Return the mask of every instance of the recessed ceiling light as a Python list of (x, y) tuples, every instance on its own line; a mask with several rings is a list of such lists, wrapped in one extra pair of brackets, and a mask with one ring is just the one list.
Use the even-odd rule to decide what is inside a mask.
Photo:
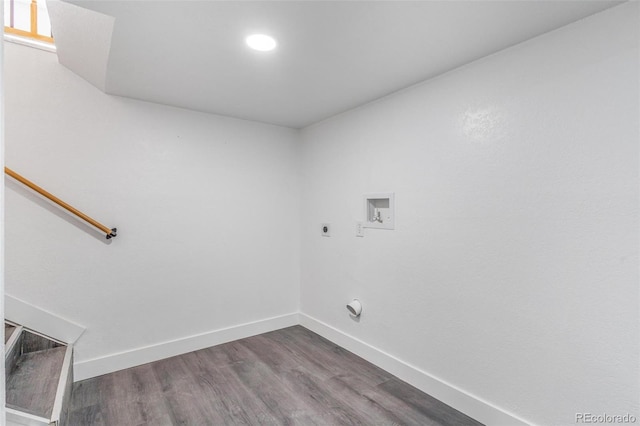
[(260, 51), (269, 51), (274, 50), (277, 44), (274, 38), (267, 35), (261, 34), (254, 34), (247, 37), (246, 40), (247, 45), (253, 49)]

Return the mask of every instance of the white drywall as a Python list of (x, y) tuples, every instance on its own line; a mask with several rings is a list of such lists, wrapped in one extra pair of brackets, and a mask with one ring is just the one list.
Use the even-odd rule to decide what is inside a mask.
[(308, 315), (301, 313), (299, 315), (301, 325), (306, 328), (361, 357), (419, 389), (423, 390), (435, 399), (442, 401), (479, 422), (486, 425), (525, 426), (530, 424), (518, 416), (465, 391), (454, 385), (398, 358), (351, 335), (345, 333), (331, 326)]
[[(638, 4), (631, 2), (474, 63), (416, 87), (305, 129), (300, 136), (295, 131), (107, 96), (57, 64), (54, 54), (6, 44), (7, 164), (120, 232), (110, 245), (8, 179), (7, 186), (7, 293), (87, 327), (76, 347), (77, 360), (88, 376), (177, 351), (189, 350), (212, 341), (292, 323), (300, 299), (303, 323), (368, 356), (427, 391), (434, 385), (454, 407), (462, 393), (471, 407), (476, 399), (537, 425), (575, 424), (576, 413), (638, 414), (638, 363)], [(355, 220), (363, 220), (363, 193), (394, 192), (396, 201), (395, 231), (366, 229), (364, 238), (355, 237)], [(360, 321), (350, 319), (344, 305), (355, 296), (364, 303)], [(332, 223), (331, 237), (321, 238), (319, 224)]]
[[(638, 3), (630, 2), (514, 47), (407, 90), (302, 130), (302, 263), (301, 312), (337, 330), (529, 422), (542, 425), (575, 424), (577, 413), (620, 415), (630, 413), (640, 420), (638, 372), (638, 123), (639, 111)], [(364, 238), (355, 237), (355, 222), (364, 218), (362, 195), (374, 192), (395, 192), (395, 231), (366, 229)], [(350, 318), (344, 305), (354, 298), (361, 300), (364, 310), (358, 322)], [(320, 236), (320, 223), (331, 223), (331, 237)]]
[(188, 336), (155, 344), (80, 362), (74, 364), (74, 380), (78, 381), (135, 366), (171, 357), (177, 354), (182, 354), (257, 335), (299, 324), (299, 313), (294, 313), (272, 318), (266, 318), (261, 320)]
[[(4, 43), (0, 43), (0, 164), (4, 164), (4, 98)], [(4, 184), (0, 189), (0, 259), (4, 259)], [(4, 287), (5, 265), (5, 261), (0, 261), (0, 316), (4, 319), (4, 296), (5, 292)], [(0, 404), (0, 424), (4, 423), (6, 419), (5, 407), (4, 404)], [(5, 368), (4, 363), (0, 366), (0, 377), (1, 383), (6, 383), (5, 378)], [(5, 387), (0, 385), (0, 401), (5, 401)], [(4, 7), (0, 12), (0, 21), (4, 22)]]
[(6, 165), (108, 226), (118, 228), (118, 236), (107, 245), (103, 234), (80, 228), (77, 221), (50, 207), (7, 177), (6, 222), (6, 293), (88, 328), (75, 346), (77, 363), (178, 339), (297, 312), (299, 296), (299, 151), (296, 131), (105, 95), (58, 63), (55, 54), (7, 43), (5, 47), (6, 133)]
[(44, 335), (69, 344), (74, 344), (86, 329), (58, 315), (52, 313), (40, 307), (34, 306), (24, 301), (11, 296), (5, 293), (4, 301), (5, 305), (4, 318), (16, 324), (18, 324), (28, 329), (35, 330)]

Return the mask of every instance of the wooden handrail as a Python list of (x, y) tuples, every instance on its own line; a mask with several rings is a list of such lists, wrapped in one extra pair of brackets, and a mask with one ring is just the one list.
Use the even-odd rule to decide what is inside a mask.
[(60, 199), (14, 171), (5, 166), (4, 169), (6, 174), (10, 176), (25, 185), (63, 208), (97, 228), (106, 234), (106, 238), (109, 239), (116, 236), (117, 229), (113, 228), (111, 229), (93, 219)]

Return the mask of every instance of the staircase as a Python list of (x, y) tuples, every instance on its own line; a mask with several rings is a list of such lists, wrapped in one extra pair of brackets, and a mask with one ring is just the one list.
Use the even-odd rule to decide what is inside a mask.
[(38, 426), (45, 425), (62, 426), (66, 425), (66, 417), (73, 384), (72, 364), (73, 350), (71, 346), (5, 320), (5, 360), (6, 382), (6, 412), (7, 426), (19, 425)]

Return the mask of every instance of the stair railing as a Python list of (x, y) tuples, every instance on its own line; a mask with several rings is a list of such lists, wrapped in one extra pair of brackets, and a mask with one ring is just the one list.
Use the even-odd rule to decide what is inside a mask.
[[(34, 39), (50, 43), (54, 43), (54, 40), (50, 33), (49, 35), (39, 33), (38, 28), (38, 5), (37, 0), (31, 0), (28, 13), (29, 29), (20, 29), (15, 27), (16, 21), (16, 15), (23, 19), (27, 18), (27, 16), (19, 16), (26, 14), (26, 1), (21, 1), (18, 10), (16, 10), (15, 0), (7, 0), (9, 8), (5, 8), (5, 23), (7, 23), (6, 18), (8, 18), (8, 25), (4, 25), (4, 32), (6, 33)], [(45, 16), (40, 16), (48, 22), (48, 16), (44, 13)], [(41, 4), (45, 3), (41, 0)]]
[(109, 228), (73, 207), (29, 180), (7, 167), (4, 167), (5, 173), (36, 192), (88, 223), (106, 234), (106, 239), (110, 239), (117, 236), (117, 228)]

